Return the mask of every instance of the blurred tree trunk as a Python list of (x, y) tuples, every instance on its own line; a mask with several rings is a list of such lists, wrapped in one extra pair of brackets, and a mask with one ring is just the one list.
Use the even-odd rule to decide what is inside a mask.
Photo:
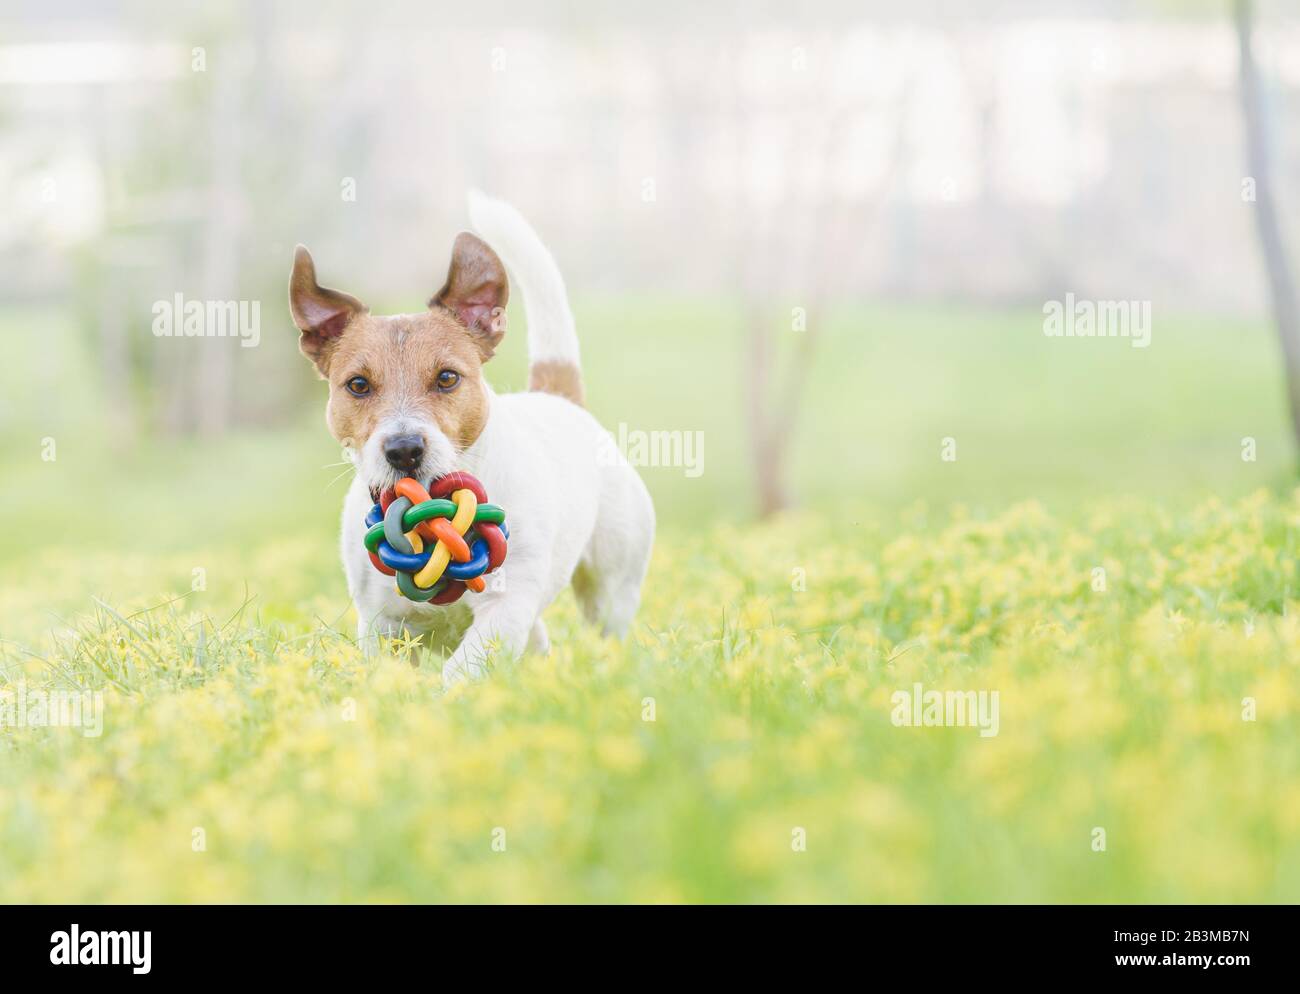
[(111, 443), (118, 449), (129, 448), (135, 441), (137, 428), (133, 400), (133, 372), (130, 351), (129, 331), (126, 318), (128, 306), (117, 284), (110, 282), (103, 288), (103, 303), (98, 320), (99, 345), (98, 352), (105, 390), (104, 423), (108, 430)]
[[(775, 401), (773, 385), (776, 378), (773, 359), (777, 344), (772, 312), (761, 305), (758, 295), (750, 294), (745, 303), (744, 327), (748, 345), (744, 392), (758, 515), (764, 519), (788, 507), (790, 502), (786, 479), (786, 467), (794, 410), (782, 410)], [(795, 363), (796, 370), (806, 369), (806, 363)]]
[[(208, 197), (208, 213), (204, 238), (201, 284), (207, 300), (237, 299), (240, 195), (239, 178), (241, 121), (239, 111), (242, 101), (238, 92), (240, 73), (214, 73), (208, 137), (212, 167)], [(202, 357), (195, 370), (193, 423), (201, 435), (217, 436), (229, 429), (233, 415), (233, 386), (234, 360), (238, 344), (227, 338), (208, 337), (198, 341), (196, 350)], [(209, 328), (209, 336), (218, 329)]]
[(1255, 183), (1255, 214), (1257, 231), (1270, 285), (1273, 311), (1284, 359), (1291, 421), (1296, 440), (1300, 444), (1300, 310), (1297, 306), (1296, 290), (1274, 200), (1261, 83), (1252, 48), (1253, 13), (1251, 0), (1234, 0), (1234, 13), (1239, 49), (1240, 88), (1246, 135), (1248, 166)]
[[(825, 319), (835, 294), (851, 282), (861, 252), (879, 224), (892, 187), (907, 158), (907, 118), (910, 107), (911, 82), (906, 78), (879, 200), (841, 198), (833, 188), (829, 174), (845, 130), (864, 107), (849, 104), (811, 121), (811, 128), (822, 127), (820, 137), (792, 130), (787, 162), (801, 162), (806, 157), (822, 165), (821, 196), (813, 201), (800, 194), (792, 176), (789, 197), (776, 209), (758, 210), (762, 223), (746, 227), (741, 280), (744, 309), (742, 330), (747, 344), (747, 367), (743, 386), (758, 515), (764, 518), (790, 507), (789, 458), (803, 411), (809, 376), (822, 343)], [(776, 321), (782, 297), (786, 299), (783, 321)], [(780, 331), (781, 325), (798, 340), (792, 342)], [(792, 301), (801, 313), (797, 323)]]
[[(108, 431), (111, 444), (119, 451), (131, 448), (142, 426), (137, 408), (137, 376), (132, 356), (128, 298), (130, 294), (123, 286), (123, 274), (116, 269), (112, 243), (109, 239), (92, 252), (91, 268), (93, 276), (85, 280), (95, 301), (87, 310), (95, 338), (91, 348), (100, 372), (102, 395), (104, 399), (103, 422)], [(103, 89), (91, 88), (89, 99), (96, 161), (102, 175), (110, 176), (112, 167), (114, 109)]]

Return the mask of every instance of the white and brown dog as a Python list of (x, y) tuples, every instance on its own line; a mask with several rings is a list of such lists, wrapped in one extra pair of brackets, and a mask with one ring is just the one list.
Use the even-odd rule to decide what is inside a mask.
[[(504, 202), (471, 193), (470, 222), (486, 241), (465, 231), (456, 238), (446, 283), (422, 313), (375, 317), (352, 295), (318, 286), (311, 254), (298, 246), (290, 283), (290, 303), (302, 350), (330, 385), (326, 423), (352, 457), (357, 473), (343, 504), (342, 553), (348, 585), (359, 616), (359, 642), (372, 654), (381, 636), (429, 634), (434, 644), (456, 625), (448, 612), (467, 604), (473, 619), (443, 669), (444, 683), (482, 674), (492, 648), (513, 654), (550, 648), (541, 613), (570, 582), (585, 616), (608, 633), (624, 635), (636, 610), (653, 540), (655, 513), (644, 483), (623, 458), (609, 458), (611, 438), (584, 408), (578, 344), (561, 274), (539, 237), (519, 213)], [(392, 579), (374, 569), (363, 546), (364, 520), (379, 492), (407, 475), (425, 483), (459, 469), (479, 477), (493, 502), (505, 508), (510, 532), (508, 557), (484, 592), (466, 595), (457, 605), (438, 607), (409, 600), (398, 594)], [(508, 283), (503, 258), (522, 294), (528, 318), (529, 392), (497, 396), (484, 379), (482, 368), (504, 336)]]

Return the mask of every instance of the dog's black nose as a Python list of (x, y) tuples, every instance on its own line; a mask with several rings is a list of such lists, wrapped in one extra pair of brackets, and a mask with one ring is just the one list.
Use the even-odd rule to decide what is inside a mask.
[(401, 471), (409, 471), (415, 469), (422, 459), (425, 449), (424, 442), (419, 436), (413, 435), (393, 436), (385, 441), (384, 448), (385, 456), (390, 465)]

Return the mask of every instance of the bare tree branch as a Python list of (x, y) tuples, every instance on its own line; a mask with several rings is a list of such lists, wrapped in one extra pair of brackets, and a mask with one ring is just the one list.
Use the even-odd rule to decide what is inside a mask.
[(1278, 218), (1266, 137), (1262, 89), (1252, 47), (1253, 14), (1251, 0), (1234, 0), (1234, 13), (1240, 56), (1240, 88), (1246, 135), (1248, 165), (1255, 183), (1255, 213), (1257, 232), (1271, 290), (1273, 313), (1283, 353), (1292, 427), (1296, 440), (1300, 443), (1300, 315), (1287, 252)]

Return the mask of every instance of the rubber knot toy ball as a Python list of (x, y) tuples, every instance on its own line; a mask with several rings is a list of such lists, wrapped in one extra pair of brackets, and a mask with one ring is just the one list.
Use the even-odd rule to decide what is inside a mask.
[(471, 474), (455, 472), (434, 481), (428, 490), (408, 476), (384, 491), (367, 516), (364, 543), (374, 568), (387, 575), (396, 577), (398, 592), (413, 601), (447, 604), (457, 601), (467, 588), (479, 593), (485, 589), (484, 575), (497, 569), (505, 561), (508, 534), (503, 508), (488, 502), (483, 485)]

